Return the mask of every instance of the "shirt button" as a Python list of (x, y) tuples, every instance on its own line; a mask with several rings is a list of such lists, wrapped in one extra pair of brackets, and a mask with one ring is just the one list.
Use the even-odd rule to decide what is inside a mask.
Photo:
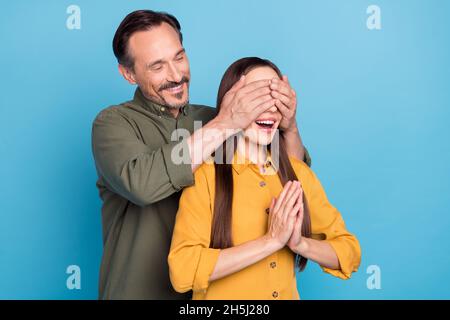
[(262, 187), (263, 187), (267, 184), (263, 181), (262, 181), (258, 184)]
[(266, 167), (270, 167), (271, 165), (271, 161), (270, 160), (266, 162)]
[(271, 268), (275, 268), (276, 266), (276, 262), (271, 262), (270, 265)]
[(269, 214), (270, 212), (270, 208), (266, 208), (265, 210), (266, 214)]
[(272, 294), (273, 297), (276, 298), (278, 297), (278, 292), (276, 291), (275, 290)]
[(165, 111), (165, 107), (161, 107), (162, 108), (160, 109), (163, 113)]

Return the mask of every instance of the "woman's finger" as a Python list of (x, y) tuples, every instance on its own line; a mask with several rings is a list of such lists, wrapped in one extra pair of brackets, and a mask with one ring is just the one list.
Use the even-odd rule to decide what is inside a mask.
[(296, 200), (299, 195), (299, 186), (298, 182), (293, 182), (293, 184), (290, 190), (288, 196), (287, 194), (285, 198), (282, 207), (282, 213), (283, 211), (282, 221), (285, 222), (288, 217), (291, 210)]
[(292, 183), (292, 181), (288, 181), (285, 185), (276, 202), (274, 209), (276, 212), (279, 211), (280, 208), (282, 204), (284, 198)]
[(290, 213), (291, 215), (296, 216), (297, 216), (302, 205), (302, 190), (300, 187), (299, 192), (298, 197), (297, 197), (293, 207)]

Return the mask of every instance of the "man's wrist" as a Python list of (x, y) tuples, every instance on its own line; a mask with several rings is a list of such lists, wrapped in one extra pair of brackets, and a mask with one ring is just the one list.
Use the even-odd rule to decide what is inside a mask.
[(282, 131), (286, 134), (291, 134), (298, 135), (299, 133), (298, 127), (295, 121), (293, 125), (292, 125), (287, 128), (281, 128)]
[(219, 130), (228, 132), (232, 134), (235, 134), (241, 131), (241, 129), (236, 127), (229, 119), (226, 119), (218, 115), (209, 122), (208, 125), (212, 128)]

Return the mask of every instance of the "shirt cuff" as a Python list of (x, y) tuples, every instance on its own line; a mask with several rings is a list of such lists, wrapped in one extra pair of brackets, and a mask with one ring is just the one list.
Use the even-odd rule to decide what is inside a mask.
[(352, 273), (357, 271), (357, 265), (353, 256), (353, 252), (349, 252), (348, 246), (337, 239), (330, 240), (323, 240), (328, 243), (332, 246), (335, 251), (339, 261), (340, 269), (336, 270), (321, 266), (321, 268), (324, 272), (332, 275), (343, 280), (347, 280), (351, 278)]
[[(163, 146), (162, 148), (162, 152), (165, 162), (167, 173), (171, 182), (174, 187), (179, 190), (183, 188), (194, 184), (194, 176), (192, 170), (192, 161), (189, 152), (189, 148), (186, 139), (184, 139), (180, 142), (173, 142)], [(182, 158), (182, 162), (178, 164), (174, 163), (172, 156), (172, 152), (174, 148), (178, 148), (175, 152), (174, 156), (178, 156)], [(180, 148), (183, 152), (181, 155), (179, 152)], [(183, 154), (187, 151), (187, 155)], [(187, 163), (183, 160), (188, 160)]]
[(199, 262), (193, 285), (193, 291), (206, 291), (209, 285), (209, 279), (216, 265), (221, 249), (203, 248), (202, 249)]

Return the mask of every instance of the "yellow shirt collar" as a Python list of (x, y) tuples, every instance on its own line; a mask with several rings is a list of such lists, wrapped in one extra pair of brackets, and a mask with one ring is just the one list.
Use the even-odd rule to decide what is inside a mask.
[[(259, 167), (248, 159), (246, 158), (237, 151), (236, 151), (233, 158), (232, 167), (235, 171), (237, 174), (241, 174), (246, 168), (251, 167), (259, 171)], [(268, 151), (264, 166), (263, 167), (264, 172), (259, 172), (262, 174), (273, 174), (277, 172), (277, 170), (273, 163), (272, 158), (269, 151)]]

